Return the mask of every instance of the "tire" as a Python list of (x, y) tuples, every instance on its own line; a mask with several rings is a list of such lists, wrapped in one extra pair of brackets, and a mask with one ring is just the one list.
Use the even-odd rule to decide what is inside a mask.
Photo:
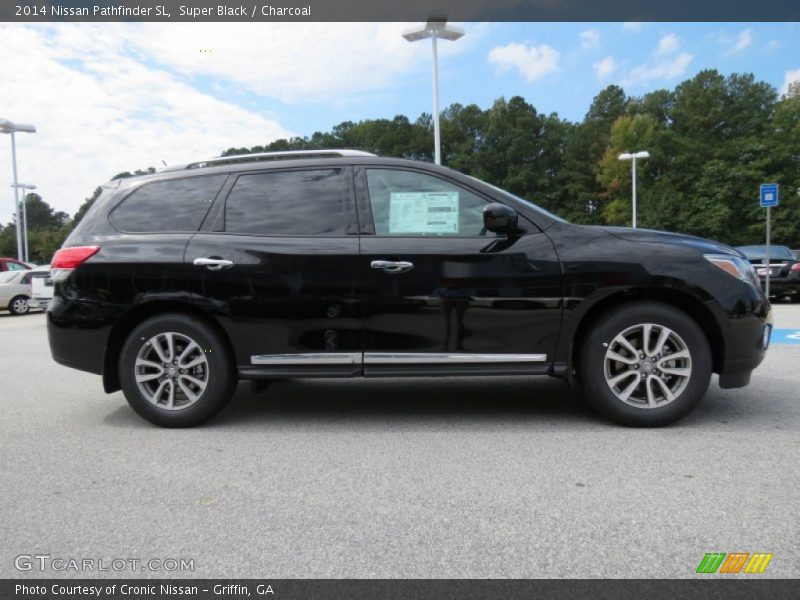
[(11, 315), (22, 315), (27, 314), (30, 310), (30, 306), (29, 299), (24, 296), (17, 296), (12, 299), (9, 303), (8, 309)]
[(214, 329), (195, 317), (176, 313), (152, 317), (138, 325), (125, 340), (119, 359), (119, 377), (122, 390), (130, 406), (143, 418), (161, 427), (190, 427), (203, 423), (223, 409), (233, 394), (237, 382), (235, 367), (223, 337)]
[[(657, 302), (642, 301), (622, 305), (602, 315), (593, 323), (580, 348), (578, 360), (578, 374), (590, 404), (602, 414), (621, 424), (636, 427), (657, 427), (674, 423), (695, 409), (707, 391), (712, 371), (712, 356), (707, 338), (695, 321), (685, 313), (669, 305)], [(642, 341), (647, 333), (649, 337), (648, 354), (635, 358), (631, 350), (643, 351)], [(675, 359), (665, 361), (670, 355)]]

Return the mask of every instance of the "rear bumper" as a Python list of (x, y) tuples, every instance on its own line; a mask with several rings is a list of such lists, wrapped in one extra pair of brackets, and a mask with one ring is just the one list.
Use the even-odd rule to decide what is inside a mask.
[[(782, 277), (770, 277), (770, 295), (783, 294), (796, 294), (800, 293), (800, 272), (791, 272), (788, 276)], [(765, 289), (766, 282), (766, 278), (762, 276), (759, 276), (762, 289)]]
[(62, 302), (56, 297), (49, 305), (47, 315), (47, 325), (48, 339), (52, 357), (58, 363), (72, 368), (97, 374), (103, 374), (104, 355), (109, 328), (83, 323), (74, 317), (70, 317), (70, 304)]

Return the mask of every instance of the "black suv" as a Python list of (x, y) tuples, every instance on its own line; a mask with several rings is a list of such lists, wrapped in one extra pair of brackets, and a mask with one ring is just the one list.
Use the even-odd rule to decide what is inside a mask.
[(800, 296), (800, 261), (788, 247), (770, 245), (768, 253), (766, 246), (742, 246), (737, 248), (752, 264), (764, 287), (768, 270), (769, 271), (770, 281), (770, 295), (778, 297), (784, 296), (796, 301)]
[(537, 374), (558, 376), (582, 387), (591, 403), (607, 416), (630, 426), (668, 425), (691, 411), (703, 396), (715, 371), (723, 388), (745, 386), (764, 356), (771, 330), (770, 306), (748, 261), (730, 247), (692, 237), (652, 231), (571, 224), (522, 199), (461, 173), (426, 163), (378, 157), (358, 151), (314, 151), (214, 159), (110, 183), (51, 262), (56, 294), (48, 310), (48, 332), (53, 358), (62, 364), (102, 375), (106, 393), (122, 389), (133, 410), (157, 425), (179, 427), (201, 423), (224, 407), (239, 379)]

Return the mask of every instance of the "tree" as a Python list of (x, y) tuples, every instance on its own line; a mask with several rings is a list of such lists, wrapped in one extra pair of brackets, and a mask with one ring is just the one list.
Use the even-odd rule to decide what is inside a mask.
[[(522, 97), (498, 98), (487, 110), (475, 105), (452, 104), (441, 113), (442, 155), (444, 164), (525, 197), (574, 222), (590, 224), (630, 224), (630, 164), (616, 159), (624, 151), (648, 150), (652, 158), (637, 163), (639, 220), (640, 226), (696, 234), (734, 244), (761, 242), (764, 231), (764, 212), (757, 203), (758, 184), (772, 180), (781, 184), (781, 206), (772, 213), (775, 242), (800, 248), (800, 84), (794, 84), (780, 100), (774, 88), (748, 74), (722, 75), (714, 70), (706, 70), (670, 89), (655, 90), (640, 97), (628, 96), (620, 86), (609, 85), (594, 98), (582, 122), (574, 123), (540, 112)], [(386, 119), (347, 121), (308, 136), (276, 140), (248, 148), (231, 146), (221, 156), (274, 151), (343, 148), (363, 149), (382, 155), (432, 161), (433, 117), (424, 112), (414, 120), (402, 114)], [(34, 221), (48, 231), (58, 231), (67, 216), (31, 201)], [(11, 223), (0, 229), (0, 252), (15, 253), (15, 234)], [(77, 212), (69, 226), (77, 225), (102, 191), (98, 187)], [(152, 173), (152, 168), (117, 174), (114, 179)], [(47, 251), (51, 234), (41, 237), (42, 253)]]

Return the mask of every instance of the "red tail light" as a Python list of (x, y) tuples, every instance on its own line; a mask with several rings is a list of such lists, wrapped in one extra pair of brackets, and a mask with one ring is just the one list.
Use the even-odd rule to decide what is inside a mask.
[(790, 271), (796, 271), (794, 272), (800, 271), (800, 262), (793, 264)]
[(100, 246), (81, 246), (75, 247), (63, 248), (57, 251), (51, 262), (51, 270), (60, 269), (74, 269), (80, 265), (100, 250)]

